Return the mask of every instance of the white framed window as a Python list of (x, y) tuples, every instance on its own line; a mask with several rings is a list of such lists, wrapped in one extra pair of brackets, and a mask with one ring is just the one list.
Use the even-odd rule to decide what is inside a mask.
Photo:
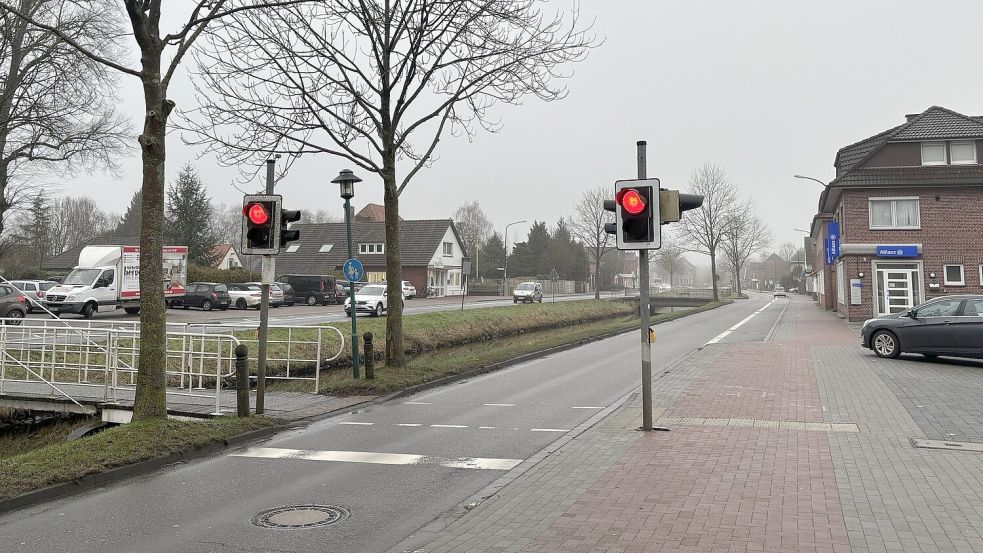
[(950, 156), (951, 164), (955, 165), (960, 164), (977, 164), (975, 141), (954, 141), (950, 143)]
[(451, 242), (443, 242), (443, 256), (448, 257), (453, 256), (453, 243)]
[(333, 246), (333, 244), (324, 244), (319, 248), (318, 253), (328, 253), (332, 250)]
[(296, 242), (289, 245), (288, 246), (285, 251), (287, 253), (295, 253), (299, 250), (300, 244)]
[(921, 151), (922, 165), (945, 165), (947, 162), (944, 142), (923, 142), (921, 145)]
[(951, 265), (944, 265), (943, 268), (944, 284), (952, 286), (965, 286), (964, 269), (963, 265), (957, 265), (953, 264)]
[(869, 229), (920, 229), (920, 203), (917, 197), (910, 198), (869, 198)]
[(359, 245), (359, 254), (380, 254), (384, 253), (384, 244), (380, 243), (363, 243)]

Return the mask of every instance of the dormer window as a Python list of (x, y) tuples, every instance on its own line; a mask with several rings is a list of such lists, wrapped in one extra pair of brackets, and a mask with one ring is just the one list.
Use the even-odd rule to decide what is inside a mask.
[(921, 151), (922, 165), (945, 165), (947, 161), (946, 158), (946, 150), (944, 142), (923, 142), (921, 145)]
[(950, 143), (950, 154), (951, 164), (955, 165), (960, 164), (976, 164), (976, 149), (974, 141), (954, 141)]

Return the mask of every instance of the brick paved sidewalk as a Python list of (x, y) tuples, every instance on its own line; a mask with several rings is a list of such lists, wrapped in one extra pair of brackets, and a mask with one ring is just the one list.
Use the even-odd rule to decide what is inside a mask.
[(437, 525), (419, 532), (412, 549), (419, 551), (517, 552), (782, 551), (983, 551), (983, 453), (914, 448), (910, 438), (983, 440), (983, 364), (927, 363), (917, 360), (880, 360), (858, 347), (857, 331), (807, 301), (796, 297), (764, 342), (724, 343), (704, 347), (655, 383), (656, 413), (673, 431), (643, 434), (633, 429), (639, 425), (637, 401), (630, 402), (518, 475), (507, 475), (508, 482), (468, 513), (442, 528)]

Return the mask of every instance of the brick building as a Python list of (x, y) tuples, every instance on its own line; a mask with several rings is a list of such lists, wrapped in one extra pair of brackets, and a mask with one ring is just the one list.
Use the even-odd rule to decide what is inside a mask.
[(983, 165), (983, 117), (966, 116), (940, 107), (932, 107), (922, 113), (907, 116), (905, 123), (840, 149), (835, 159), (836, 177), (823, 192), (811, 229), (814, 242), (813, 283), (821, 306), (838, 311), (853, 322), (885, 314), (901, 312), (932, 297), (961, 293), (983, 293)]

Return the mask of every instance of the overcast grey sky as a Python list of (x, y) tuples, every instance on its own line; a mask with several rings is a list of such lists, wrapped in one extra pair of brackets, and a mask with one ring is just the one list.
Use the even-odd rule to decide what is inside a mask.
[[(937, 104), (969, 115), (983, 114), (982, 73), (978, 65), (983, 2), (964, 0), (928, 3), (905, 0), (796, 2), (786, 0), (730, 1), (582, 0), (583, 17), (596, 19), (596, 30), (606, 43), (573, 69), (568, 99), (550, 104), (532, 100), (519, 107), (505, 106), (495, 111), (505, 127), (498, 134), (479, 134), (473, 142), (447, 136), (438, 147), (439, 161), (416, 177), (400, 198), (403, 218), (447, 218), (459, 204), (477, 199), (501, 233), (507, 223), (519, 219), (553, 222), (570, 213), (583, 188), (635, 176), (634, 143), (646, 139), (649, 145), (649, 176), (661, 178), (663, 187), (685, 189), (692, 168), (708, 161), (722, 166), (744, 194), (754, 197), (760, 214), (774, 230), (777, 241), (803, 242), (794, 228), (808, 228), (821, 188), (817, 183), (791, 178), (796, 172), (829, 182), (836, 149), (904, 122), (904, 116)], [(324, 155), (300, 161), (278, 188), (288, 207), (341, 212), (337, 186), (328, 182), (349, 163)], [(136, 152), (124, 162), (121, 180), (94, 174), (56, 183), (64, 194), (90, 194), (110, 211), (123, 211), (140, 182), (140, 163)], [(168, 181), (186, 160), (195, 162), (215, 202), (236, 203), (242, 194), (231, 186), (235, 170), (216, 166), (210, 158), (199, 159), (173, 133), (168, 142)], [(140, 124), (143, 98), (136, 78), (121, 77), (121, 108)], [(354, 203), (382, 202), (382, 182), (363, 174)], [(193, 107), (190, 85), (177, 83), (171, 93), (179, 109)], [(511, 229), (510, 240), (524, 240), (525, 224)]]

